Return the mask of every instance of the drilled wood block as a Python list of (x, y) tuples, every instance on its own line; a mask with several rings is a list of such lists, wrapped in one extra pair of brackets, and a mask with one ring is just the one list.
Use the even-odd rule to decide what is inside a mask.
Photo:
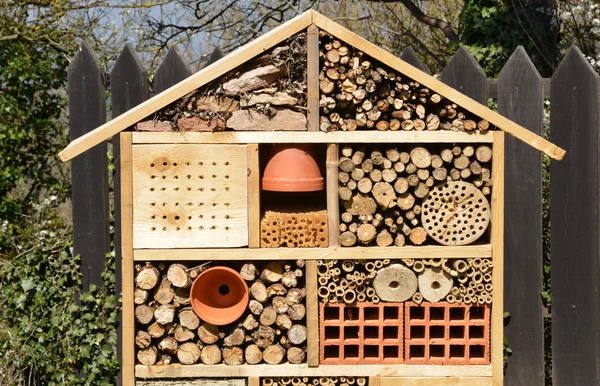
[(235, 247), (248, 245), (247, 172), (247, 147), (242, 145), (163, 145), (137, 145), (133, 147), (133, 195), (134, 217), (133, 221), (134, 235), (133, 240), (134, 248), (152, 248)]
[(261, 248), (267, 248), (286, 247), (290, 248), (317, 247), (328, 247), (327, 211), (323, 211), (300, 213), (287, 213), (271, 211), (267, 211), (261, 221)]

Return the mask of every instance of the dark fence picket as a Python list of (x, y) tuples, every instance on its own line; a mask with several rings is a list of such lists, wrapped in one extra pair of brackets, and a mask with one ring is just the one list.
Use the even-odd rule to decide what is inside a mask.
[(220, 59), (225, 56), (225, 55), (221, 48), (217, 46), (212, 52), (207, 62), (204, 66), (205, 67), (206, 67), (212, 64)]
[(404, 61), (424, 72), (428, 73), (429, 72), (419, 59), (416, 54), (414, 50), (410, 47), (407, 47), (402, 53), (400, 58)]
[[(149, 89), (148, 74), (131, 45), (126, 45), (116, 62), (110, 76), (111, 80), (111, 90), (112, 116), (116, 117), (126, 112), (147, 99), (148, 99)], [(121, 262), (121, 236), (120, 213), (121, 204), (120, 189), (120, 144), (119, 135), (115, 135), (112, 139), (115, 169), (114, 186), (114, 203), (115, 239), (116, 289), (118, 293), (122, 287), (121, 284), (122, 279)], [(122, 331), (121, 326), (121, 315), (119, 312), (118, 319), (119, 326), (117, 330), (118, 339), (117, 352), (118, 359), (120, 364), (122, 355), (121, 348)], [(117, 378), (117, 383), (121, 384), (122, 378), (119, 374)]]
[(598, 201), (599, 197), (598, 190), (599, 166), (598, 155), (600, 120), (600, 79), (577, 47), (572, 47), (558, 67), (551, 80), (551, 140), (568, 151), (562, 161), (551, 163), (551, 229), (552, 337), (553, 383), (557, 385), (584, 386), (600, 384), (599, 267), (599, 235), (600, 227)]
[[(542, 306), (540, 294), (542, 287), (542, 160), (540, 152), (518, 139), (507, 134), (505, 141), (505, 206), (504, 229), (504, 310), (510, 313), (510, 318), (504, 332), (513, 354), (509, 357), (505, 377), (505, 385), (510, 386), (540, 386), (544, 384), (544, 351)], [(506, 117), (541, 136), (543, 128), (543, 80), (523, 48), (518, 46), (500, 73), (498, 79), (498, 112)]]
[(176, 48), (172, 47), (168, 52), (164, 60), (156, 72), (153, 85), (153, 90), (156, 95), (190, 76), (192, 72), (187, 63), (179, 53)]
[(476, 101), (485, 105), (487, 104), (487, 77), (485, 73), (473, 56), (469, 53), (465, 47), (460, 47), (451, 60), (442, 72), (441, 79), (443, 82), (475, 100)]
[[(101, 276), (105, 266), (106, 253), (110, 250), (108, 169), (107, 144), (103, 142), (74, 159), (71, 164), (74, 253), (81, 255), (81, 268), (83, 276), (83, 290), (88, 290), (90, 283), (101, 287), (103, 283)], [(106, 122), (106, 95), (103, 79), (104, 75), (97, 57), (89, 45), (84, 42), (68, 68), (68, 87), (70, 120), (69, 127), (71, 141), (91, 131)]]

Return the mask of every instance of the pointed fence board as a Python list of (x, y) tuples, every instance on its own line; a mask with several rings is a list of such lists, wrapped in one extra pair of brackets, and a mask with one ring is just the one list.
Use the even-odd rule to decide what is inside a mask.
[(188, 64), (175, 47), (172, 47), (169, 51), (155, 74), (153, 91), (159, 93), (169, 88), (190, 76), (192, 72)]
[[(133, 107), (147, 99), (149, 90), (148, 74), (132, 46), (127, 44), (119, 56), (111, 73), (111, 99), (113, 116), (117, 116), (126, 112)], [(115, 135), (112, 139), (115, 169), (114, 184), (114, 193), (115, 249), (116, 285), (117, 292), (121, 289), (122, 275), (121, 264), (122, 260), (121, 241), (121, 200), (120, 135)], [(118, 342), (117, 356), (120, 364), (122, 359), (121, 350), (122, 329), (121, 314), (119, 314), (118, 319), (119, 326), (117, 330)], [(120, 375), (117, 383), (121, 382)]]
[(208, 60), (204, 67), (206, 67), (217, 61), (226, 55), (224, 53), (222, 50), (219, 46), (217, 46), (210, 55)]
[(457, 51), (443, 71), (442, 70), (441, 78), (443, 82), (480, 103), (486, 106), (487, 102), (487, 76), (475, 59), (465, 47), (461, 46)]
[[(109, 218), (107, 146), (104, 142), (90, 149), (81, 157), (71, 164), (74, 254), (80, 254), (83, 290), (87, 290), (90, 284), (101, 286), (103, 282), (101, 277), (105, 264), (105, 256), (110, 247)], [(91, 131), (106, 121), (106, 95), (103, 83), (103, 73), (96, 55), (88, 44), (84, 42), (68, 68), (68, 85), (70, 124), (70, 138), (74, 139)]]
[(417, 56), (415, 52), (411, 47), (407, 47), (402, 53), (400, 58), (404, 61), (422, 71), (427, 73), (429, 72), (422, 63)]
[(600, 79), (578, 49), (574, 46), (569, 51), (552, 77), (551, 86), (551, 138), (570, 150), (561, 163), (551, 163), (551, 203), (552, 337), (553, 383), (557, 385), (583, 386), (600, 384), (600, 337), (598, 293), (599, 289), (599, 237), (600, 227), (598, 201), (598, 182), (599, 174), (598, 153), (600, 122)]
[[(506, 386), (540, 386), (544, 384), (544, 352), (542, 307), (540, 293), (542, 289), (542, 170), (541, 153), (513, 137), (505, 137), (505, 175), (504, 248), (505, 256), (504, 263), (505, 283), (504, 306), (505, 311), (510, 313), (510, 321), (505, 327), (505, 332), (512, 355), (508, 358), (505, 378)], [(542, 79), (522, 46), (514, 52), (500, 73), (498, 80), (498, 112), (519, 124), (532, 130), (535, 134), (542, 135), (543, 105), (543, 86)]]

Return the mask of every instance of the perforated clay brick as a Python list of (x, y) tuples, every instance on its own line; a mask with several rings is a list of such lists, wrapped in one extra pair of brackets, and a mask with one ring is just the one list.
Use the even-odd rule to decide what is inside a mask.
[(350, 305), (342, 303), (334, 304), (328, 304), (320, 303), (320, 364), (398, 364), (403, 363), (403, 327), (404, 303), (358, 303)]
[(405, 305), (405, 364), (465, 364), (470, 365), (490, 363), (490, 321), (491, 307), (487, 305), (474, 305), (439, 303), (424, 303), (420, 305), (409, 301)]

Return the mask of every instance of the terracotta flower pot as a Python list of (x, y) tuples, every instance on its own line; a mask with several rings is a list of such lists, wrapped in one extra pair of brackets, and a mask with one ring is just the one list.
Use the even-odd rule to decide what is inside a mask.
[(269, 191), (290, 192), (301, 192), (318, 191), (324, 189), (324, 181), (313, 155), (312, 147), (308, 144), (278, 144), (273, 146), (271, 153), (270, 159), (265, 169), (262, 181), (262, 189)]
[(234, 322), (246, 311), (249, 301), (249, 291), (246, 283), (236, 270), (226, 267), (219, 266), (208, 269), (200, 274), (194, 281), (191, 287), (190, 294), (190, 299), (192, 307), (195, 312), (202, 320), (215, 325), (225, 325)]

